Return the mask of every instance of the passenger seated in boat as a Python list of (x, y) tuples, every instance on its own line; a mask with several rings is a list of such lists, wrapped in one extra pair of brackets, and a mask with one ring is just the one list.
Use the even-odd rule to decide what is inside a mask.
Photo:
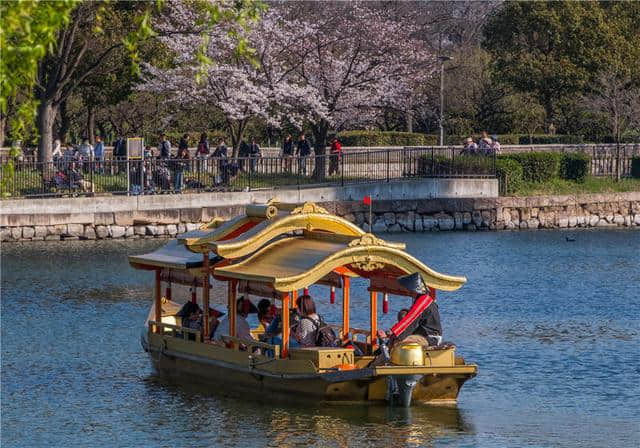
[(271, 303), (268, 299), (261, 299), (257, 306), (258, 312), (258, 316), (259, 324), (256, 330), (260, 332), (264, 333), (274, 318), (275, 314), (274, 308)]
[[(247, 300), (243, 295), (236, 302), (237, 307), (236, 324), (236, 337), (238, 338), (251, 340), (253, 337), (250, 331), (250, 327), (247, 318), (249, 314), (256, 313), (259, 311), (248, 298)], [(229, 336), (229, 319), (227, 318), (220, 323), (214, 337), (219, 340), (222, 340), (222, 336)]]
[(436, 346), (440, 344), (442, 340), (442, 329), (438, 306), (434, 298), (428, 294), (426, 286), (418, 273), (415, 273), (410, 275), (397, 278), (398, 282), (406, 289), (413, 293), (414, 301), (412, 306), (406, 315), (391, 328), (388, 335), (382, 330), (378, 330), (378, 336), (383, 339), (389, 336), (391, 345), (396, 341), (408, 341), (411, 335), (411, 342), (417, 342), (423, 345)]
[[(199, 306), (195, 303), (191, 302), (186, 302), (178, 313), (179, 316), (182, 317), (182, 327), (200, 331), (203, 329), (202, 322), (202, 311)], [(195, 335), (190, 334), (188, 339), (195, 340)]]
[(320, 318), (316, 312), (315, 304), (312, 298), (308, 295), (301, 295), (298, 300), (298, 308), (300, 316), (300, 319), (294, 330), (294, 337), (302, 347), (312, 347), (316, 345), (317, 330), (320, 324)]

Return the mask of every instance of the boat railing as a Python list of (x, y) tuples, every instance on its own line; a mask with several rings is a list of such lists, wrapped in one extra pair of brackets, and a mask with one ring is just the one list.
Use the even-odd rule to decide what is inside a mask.
[(221, 338), (228, 347), (237, 350), (241, 350), (244, 346), (248, 352), (253, 353), (259, 349), (263, 355), (275, 358), (279, 358), (280, 354), (280, 346), (257, 341), (223, 335)]
[[(365, 340), (357, 342), (364, 342), (368, 344), (370, 343), (370, 332), (369, 330), (354, 328), (350, 328), (348, 334), (348, 339), (356, 341), (358, 340), (358, 336), (364, 336)], [(335, 330), (338, 335), (343, 338), (342, 326), (338, 325), (329, 324), (328, 326)]]
[(177, 337), (181, 335), (183, 339), (188, 340), (190, 334), (193, 334), (195, 338), (195, 341), (200, 342), (201, 340), (201, 331), (193, 329), (172, 324), (164, 323), (160, 323), (156, 321), (149, 321), (149, 331), (153, 333), (157, 332), (156, 328), (161, 329), (160, 334), (169, 334), (173, 337)]

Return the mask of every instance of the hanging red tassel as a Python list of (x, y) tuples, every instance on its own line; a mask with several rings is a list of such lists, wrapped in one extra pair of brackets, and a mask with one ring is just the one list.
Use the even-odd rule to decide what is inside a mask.
[(383, 298), (383, 313), (386, 314), (388, 313), (388, 294), (386, 293), (384, 293)]
[(308, 288), (304, 288), (303, 293), (305, 295), (309, 295), (309, 290)]
[(197, 298), (196, 291), (195, 287), (192, 287), (191, 290), (191, 302), (194, 304), (198, 303), (197, 302)]
[(336, 287), (332, 286), (330, 288), (330, 303), (333, 304), (335, 303), (335, 288)]

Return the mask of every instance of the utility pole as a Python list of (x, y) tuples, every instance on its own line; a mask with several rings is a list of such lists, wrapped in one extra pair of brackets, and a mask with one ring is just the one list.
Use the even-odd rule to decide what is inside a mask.
[(439, 145), (444, 147), (444, 66), (445, 62), (454, 59), (449, 56), (439, 56), (438, 58), (441, 64), (440, 71), (440, 117), (439, 122), (440, 134)]

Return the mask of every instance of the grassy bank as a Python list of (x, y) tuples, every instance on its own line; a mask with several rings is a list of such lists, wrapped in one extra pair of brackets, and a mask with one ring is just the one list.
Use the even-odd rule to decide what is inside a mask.
[(551, 179), (545, 182), (525, 182), (514, 192), (507, 195), (512, 196), (527, 196), (550, 195), (585, 194), (640, 191), (640, 179), (631, 179), (633, 178), (622, 179), (618, 182), (610, 178), (589, 176), (582, 182), (578, 182), (559, 178)]

